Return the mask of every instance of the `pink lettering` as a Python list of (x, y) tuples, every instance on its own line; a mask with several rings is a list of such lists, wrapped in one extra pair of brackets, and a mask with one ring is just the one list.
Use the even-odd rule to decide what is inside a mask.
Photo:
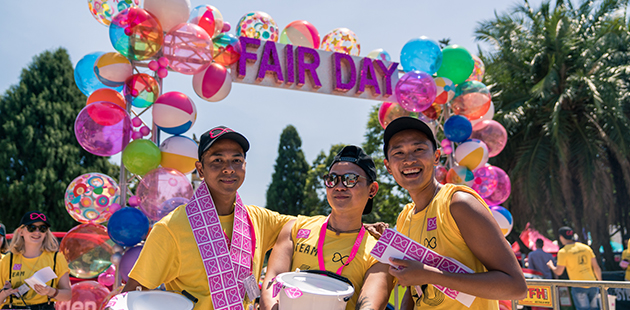
[(248, 52), (247, 49), (248, 46), (256, 47), (257, 50), (260, 45), (260, 40), (242, 36), (238, 38), (241, 45), (241, 55), (238, 64), (238, 74), (239, 78), (245, 78), (247, 71), (247, 62), (256, 62), (257, 58), (257, 54), (255, 53)]
[[(346, 92), (353, 88), (356, 83), (356, 77), (357, 73), (354, 61), (350, 55), (335, 52), (333, 56), (334, 80), (335, 90)], [(344, 84), (342, 70), (343, 72), (344, 67), (350, 70), (349, 74), (347, 74), (349, 81)]]
[(387, 97), (393, 94), (392, 85), (392, 76), (396, 71), (397, 73), (398, 63), (394, 62), (390, 63), (390, 67), (386, 67), (382, 61), (380, 60), (375, 60), (374, 63), (376, 63), (378, 70), (384, 75), (385, 85), (385, 92), (382, 96)]
[(359, 87), (356, 93), (364, 93), (366, 86), (371, 86), (373, 89), (373, 94), (381, 95), (381, 93), (376, 75), (372, 61), (370, 58), (366, 57), (362, 59), (362, 67), (359, 82)]
[[(310, 73), (313, 88), (321, 88), (322, 84), (319, 79), (318, 75), (316, 71), (320, 63), (320, 58), (317, 50), (308, 47), (298, 46), (297, 49), (298, 76), (298, 80), (297, 85), (301, 86), (305, 84), (306, 74), (307, 69)], [(311, 62), (309, 63), (306, 62), (307, 55)]]
[(266, 41), (258, 73), (257, 80), (260, 81), (264, 79), (267, 72), (271, 72), (275, 75), (275, 79), (276, 83), (280, 83), (284, 82), (282, 71), (278, 54), (274, 41)]

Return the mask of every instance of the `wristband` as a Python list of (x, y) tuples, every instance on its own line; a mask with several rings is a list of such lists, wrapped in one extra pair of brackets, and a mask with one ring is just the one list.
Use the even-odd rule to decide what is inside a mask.
[(58, 295), (59, 291), (59, 289), (55, 288), (53, 289), (55, 289), (55, 293), (51, 296), (49, 296), (51, 299), (56, 297)]

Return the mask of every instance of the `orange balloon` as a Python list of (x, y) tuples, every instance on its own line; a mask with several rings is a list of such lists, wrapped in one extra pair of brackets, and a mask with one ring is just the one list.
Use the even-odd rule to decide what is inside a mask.
[(125, 99), (121, 93), (115, 90), (107, 88), (96, 89), (87, 99), (86, 105), (96, 102), (101, 101), (105, 101), (113, 103), (125, 109), (126, 109), (126, 103)]

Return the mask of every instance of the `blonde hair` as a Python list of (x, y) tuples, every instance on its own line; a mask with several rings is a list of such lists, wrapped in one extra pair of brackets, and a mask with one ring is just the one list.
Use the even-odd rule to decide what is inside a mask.
[[(23, 254), (25, 251), (25, 245), (24, 238), (22, 235), (22, 230), (26, 229), (25, 225), (22, 225), (16, 229), (13, 234), (13, 237), (9, 246), (9, 250), (15, 255), (19, 254)], [(55, 252), (59, 250), (59, 243), (56, 238), (52, 233), (50, 229), (48, 229), (45, 234), (44, 239), (42, 243), (42, 250), (50, 252)]]

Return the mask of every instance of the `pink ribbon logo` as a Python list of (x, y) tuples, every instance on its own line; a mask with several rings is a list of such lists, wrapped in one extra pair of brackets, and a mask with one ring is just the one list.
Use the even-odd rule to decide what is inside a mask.
[(46, 216), (42, 213), (33, 213), (31, 214), (30, 215), (30, 220), (34, 220), (38, 218), (39, 218), (44, 221), (48, 221), (46, 220)]
[[(223, 129), (218, 128), (210, 132), (210, 138), (214, 139), (215, 138), (223, 134), (224, 133), (234, 131), (229, 128), (221, 128)], [(221, 132), (216, 133), (214, 132), (219, 131)]]

